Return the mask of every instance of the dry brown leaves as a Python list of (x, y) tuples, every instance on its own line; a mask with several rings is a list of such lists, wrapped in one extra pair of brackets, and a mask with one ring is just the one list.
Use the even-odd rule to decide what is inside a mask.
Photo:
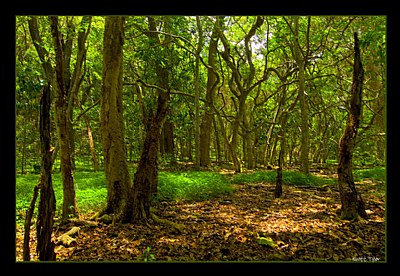
[[(185, 225), (186, 229), (181, 233), (162, 225), (145, 226), (126, 224), (107, 225), (101, 224), (97, 227), (82, 227), (75, 246), (67, 248), (60, 245), (56, 247), (57, 259), (61, 261), (273, 261), (385, 261), (385, 198), (371, 192), (371, 186), (367, 183), (358, 187), (363, 194), (369, 219), (353, 222), (340, 220), (336, 212), (340, 206), (338, 191), (334, 189), (326, 191), (314, 188), (302, 188), (284, 185), (282, 199), (273, 199), (274, 184), (268, 183), (238, 184), (234, 194), (200, 202), (163, 202), (155, 206), (156, 214), (161, 217)], [(22, 259), (22, 241), (23, 233), (21, 229), (17, 229), (17, 261)], [(36, 244), (34, 237), (31, 237), (31, 253), (33, 261), (37, 259), (34, 253)], [(264, 237), (273, 241), (273, 246), (264, 245), (259, 241)], [(54, 236), (62, 235), (61, 231)], [(30, 236), (34, 236), (33, 230)]]

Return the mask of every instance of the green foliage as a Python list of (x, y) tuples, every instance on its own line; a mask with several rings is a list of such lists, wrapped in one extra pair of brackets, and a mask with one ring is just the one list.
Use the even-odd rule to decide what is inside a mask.
[(267, 182), (271, 182), (275, 181), (276, 177), (276, 171), (258, 171), (260, 172), (248, 173), (244, 173), (235, 175), (232, 180), (232, 183), (236, 184), (241, 183), (248, 183)]
[(146, 247), (146, 250), (143, 252), (142, 257), (143, 261), (146, 262), (156, 261), (156, 257), (155, 254), (149, 252), (151, 252), (151, 247)]
[[(76, 172), (74, 176), (76, 192), (76, 196), (79, 210), (82, 212), (86, 212), (99, 210), (105, 203), (107, 194), (106, 183), (104, 172)], [(39, 175), (18, 175), (16, 178), (16, 208), (17, 222), (21, 223), (24, 219), (25, 213), (29, 207), (33, 194), (33, 190), (39, 179)], [(52, 178), (53, 186), (56, 199), (56, 208), (57, 212), (61, 212), (63, 197), (63, 193), (62, 182), (60, 173), (53, 173)], [(36, 203), (38, 203), (40, 196), (39, 196)]]
[(158, 179), (158, 191), (157, 200), (203, 200), (223, 194), (229, 193), (234, 191), (226, 177), (217, 173), (205, 172), (160, 172)]
[[(327, 184), (332, 184), (336, 181), (333, 179), (322, 178), (311, 174), (305, 174), (300, 172), (294, 171), (283, 171), (282, 176), (283, 184), (301, 186), (319, 186)], [(241, 174), (235, 175), (233, 179), (232, 178), (232, 183), (247, 183), (270, 182), (275, 182), (277, 173), (274, 171), (260, 171), (255, 173), (245, 174)]]
[[(233, 189), (226, 177), (217, 173), (205, 172), (189, 172), (185, 173), (167, 172), (159, 172), (159, 181), (158, 194), (155, 200), (203, 200), (220, 195), (233, 192)], [(80, 212), (98, 211), (106, 203), (107, 191), (105, 176), (103, 171), (97, 172), (77, 171), (74, 176), (77, 202)], [(16, 178), (16, 210), (17, 220), (23, 222), (25, 212), (28, 208), (32, 198), (34, 187), (39, 179), (39, 175), (18, 175)], [(61, 212), (63, 195), (61, 177), (61, 173), (53, 173), (52, 176), (54, 190), (56, 198), (56, 208), (57, 212)]]
[(353, 173), (354, 181), (361, 181), (365, 179), (372, 179), (376, 181), (386, 181), (386, 171), (385, 167), (378, 167), (376, 168), (364, 169), (358, 170), (354, 170)]
[(273, 248), (275, 248), (277, 246), (272, 239), (273, 238), (267, 237), (262, 237), (258, 236), (257, 238), (257, 242), (258, 244)]

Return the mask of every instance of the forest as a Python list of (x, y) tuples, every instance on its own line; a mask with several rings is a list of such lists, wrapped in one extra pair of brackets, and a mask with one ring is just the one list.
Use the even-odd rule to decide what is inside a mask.
[(238, 261), (283, 262), (304, 261), (385, 262), (386, 255), (386, 16), (108, 16), (15, 16), (16, 206), (16, 261), (118, 261), (141, 262), (184, 261)]

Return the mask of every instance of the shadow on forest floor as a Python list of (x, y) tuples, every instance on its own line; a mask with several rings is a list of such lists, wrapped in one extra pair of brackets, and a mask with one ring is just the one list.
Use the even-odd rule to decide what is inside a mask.
[[(186, 225), (186, 229), (180, 233), (173, 229), (163, 225), (153, 225), (152, 229), (145, 226), (125, 224), (108, 225), (102, 224), (92, 228), (82, 228), (75, 247), (56, 246), (57, 260), (70, 261), (283, 261), (385, 261), (385, 195), (380, 192), (382, 183), (376, 183), (372, 181), (357, 182), (357, 189), (362, 193), (369, 219), (352, 222), (339, 219), (337, 212), (340, 206), (339, 194), (336, 189), (323, 190), (312, 187), (297, 187), (290, 185), (283, 185), (283, 196), (279, 199), (273, 199), (274, 183), (235, 184), (235, 193), (203, 201), (179, 202), (160, 202), (154, 207), (156, 214), (163, 218)], [(22, 244), (17, 243), (17, 261), (22, 255)], [(36, 243), (31, 241), (31, 252), (35, 252)], [(38, 259), (32, 255), (33, 260)]]

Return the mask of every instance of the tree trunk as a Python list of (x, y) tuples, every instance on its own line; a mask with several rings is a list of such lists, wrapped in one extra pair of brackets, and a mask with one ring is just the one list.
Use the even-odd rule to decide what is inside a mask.
[(284, 149), (284, 137), (281, 137), (280, 142), (280, 147), (278, 161), (277, 175), (276, 180), (276, 184), (274, 192), (274, 198), (280, 198), (282, 195), (282, 168)]
[(212, 124), (214, 117), (212, 108), (214, 96), (217, 88), (218, 79), (215, 69), (218, 40), (218, 35), (215, 29), (219, 26), (215, 22), (214, 27), (212, 32), (209, 46), (208, 59), (208, 65), (211, 67), (207, 69), (207, 77), (206, 96), (205, 111), (202, 120), (200, 128), (200, 166), (205, 167), (210, 166), (210, 157), (211, 135)]
[(362, 107), (362, 92), (364, 72), (362, 65), (358, 40), (357, 33), (354, 33), (354, 56), (353, 79), (350, 98), (350, 110), (345, 129), (339, 143), (338, 166), (338, 180), (341, 203), (341, 219), (351, 220), (356, 219), (360, 216), (363, 218), (367, 217), (363, 201), (360, 194), (358, 194), (354, 183), (352, 171), (352, 159), (355, 146), (357, 131), (360, 122), (360, 118)]
[(301, 154), (300, 158), (301, 162), (301, 169), (303, 173), (309, 173), (309, 135), (308, 108), (308, 104), (307, 95), (305, 91), (305, 58), (303, 55), (299, 42), (299, 17), (295, 15), (294, 22), (294, 32), (295, 40), (293, 54), (294, 52), (294, 57), (298, 66), (299, 71), (298, 76), (298, 89), (300, 105), (301, 119)]
[(63, 185), (63, 197), (62, 220), (65, 221), (71, 216), (78, 216), (78, 211), (76, 200), (73, 174), (72, 151), (70, 137), (72, 124), (70, 122), (70, 117), (68, 111), (68, 102), (70, 90), (67, 88), (65, 74), (65, 67), (63, 47), (63, 42), (61, 38), (61, 35), (58, 29), (58, 18), (55, 16), (50, 16), (52, 34), (56, 55), (56, 64), (55, 68), (57, 87), (56, 89), (57, 93), (57, 98), (55, 104), (55, 112), (57, 133), (60, 146), (60, 152), (61, 170)]
[[(129, 194), (128, 203), (122, 215), (119, 219), (124, 222), (131, 222), (136, 224), (147, 223), (151, 217), (150, 211), (151, 199), (151, 195), (157, 192), (158, 180), (157, 156), (161, 133), (166, 117), (168, 109), (168, 103), (170, 95), (168, 76), (169, 72), (167, 68), (163, 67), (159, 64), (156, 64), (156, 69), (157, 81), (160, 85), (160, 89), (157, 89), (158, 96), (157, 99), (157, 109), (155, 113), (152, 109), (147, 111), (146, 130), (146, 135), (137, 169), (134, 177), (134, 181)], [(156, 23), (153, 17), (149, 16), (148, 21), (150, 33), (147, 33), (148, 36), (156, 41), (158, 45), (162, 45), (157, 33)]]
[(194, 77), (195, 102), (195, 116), (194, 120), (195, 140), (195, 169), (198, 170), (200, 169), (200, 99), (199, 70), (200, 56), (202, 48), (203, 33), (201, 24), (199, 16), (196, 16), (196, 23), (198, 31), (199, 36), (196, 51)]
[(94, 142), (94, 141), (90, 125), (90, 120), (89, 118), (85, 113), (84, 118), (86, 126), (89, 141), (89, 145), (91, 156), (93, 168), (93, 172), (94, 170), (95, 172), (99, 170), (99, 164), (97, 158)]
[(158, 178), (157, 157), (159, 141), (162, 127), (165, 120), (168, 107), (169, 91), (165, 93), (166, 92), (159, 91), (159, 93), (156, 116), (152, 111), (149, 112), (149, 116), (147, 120), (147, 128), (146, 135), (137, 170), (134, 177), (133, 185), (129, 194), (129, 202), (121, 218), (120, 219), (124, 222), (129, 222), (137, 224), (143, 223), (147, 223), (151, 216), (150, 211), (151, 199), (151, 195), (157, 192)]
[(41, 168), (40, 195), (40, 199), (38, 209), (38, 218), (36, 226), (37, 228), (37, 251), (40, 261), (56, 261), (56, 256), (54, 250), (55, 245), (51, 238), (52, 237), (53, 223), (56, 207), (56, 201), (53, 188), (51, 171), (52, 167), (52, 155), (50, 147), (51, 138), (50, 135), (50, 107), (51, 103), (50, 96), (50, 83), (48, 83), (43, 90), (41, 102), (40, 127), (41, 152), (42, 156)]
[(39, 178), (39, 182), (34, 188), (33, 196), (31, 202), (30, 206), (26, 214), (26, 216), (24, 226), (24, 234), (23, 253), (23, 261), (30, 261), (30, 248), (29, 244), (30, 238), (30, 230), (32, 219), (39, 190), (41, 182)]
[(218, 166), (220, 166), (222, 163), (221, 148), (219, 134), (216, 119), (215, 121), (215, 116), (212, 116), (212, 121), (214, 128), (214, 134), (215, 146), (214, 146), (216, 153), (216, 161)]
[(160, 147), (162, 147), (162, 149), (161, 154), (165, 157), (166, 157), (170, 165), (175, 165), (176, 163), (175, 151), (174, 136), (174, 125), (170, 121), (166, 120), (162, 128), (160, 138)]
[(128, 199), (129, 190), (131, 186), (131, 180), (127, 164), (123, 116), (122, 93), (123, 63), (123, 40), (124, 32), (123, 28), (125, 19), (121, 16), (106, 16), (104, 35), (103, 64), (103, 78), (102, 95), (100, 105), (100, 121), (105, 170), (107, 185), (107, 204), (104, 212), (108, 214), (113, 213), (118, 216), (121, 212), (125, 210)]

